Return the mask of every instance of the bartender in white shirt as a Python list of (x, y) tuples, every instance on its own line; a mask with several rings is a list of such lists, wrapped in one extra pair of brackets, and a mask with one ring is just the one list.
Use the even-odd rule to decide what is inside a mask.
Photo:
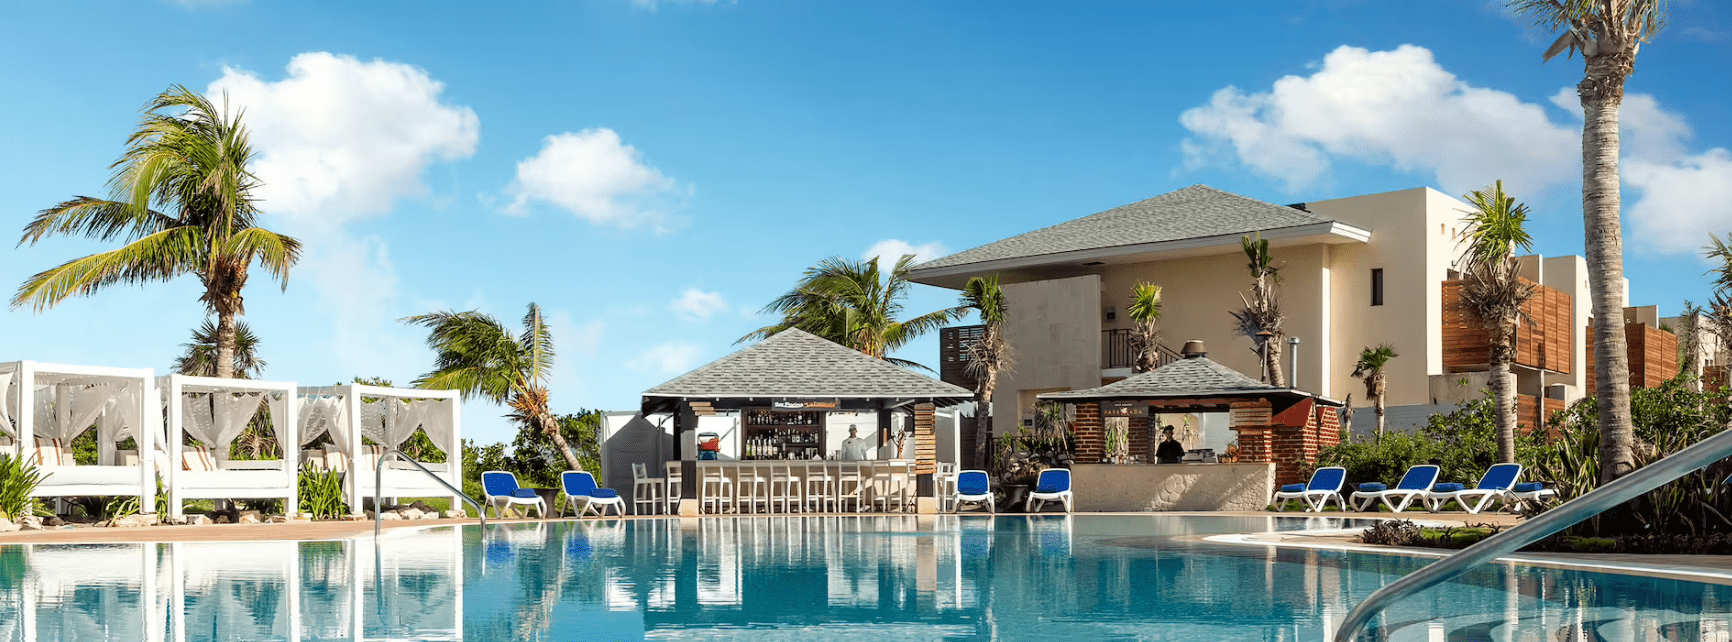
[(858, 437), (857, 427), (850, 425), (849, 430), (849, 437), (841, 442), (839, 459), (847, 461), (857, 461), (870, 459), (870, 446), (866, 440)]

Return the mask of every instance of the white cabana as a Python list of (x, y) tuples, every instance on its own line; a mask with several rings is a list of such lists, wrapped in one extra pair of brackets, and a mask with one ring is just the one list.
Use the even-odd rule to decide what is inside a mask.
[[(344, 470), (350, 509), (359, 512), (363, 499), (375, 495), (375, 468), (382, 449), (400, 447), (418, 428), (424, 431), (435, 445), (446, 453), (446, 463), (423, 463), (454, 488), (462, 488), (459, 392), (452, 390), (405, 389), (354, 384), (337, 386), (300, 388), (299, 443), (304, 446), (329, 433), (341, 461), (329, 462), (332, 468)], [(462, 506), (460, 499), (451, 494), (451, 490), (405, 462), (394, 460), (384, 466), (382, 495), (387, 498), (420, 497), (451, 497), (453, 509)], [(376, 448), (364, 447), (363, 438), (377, 444)]]
[[(153, 370), (51, 364), (23, 361), (0, 364), (0, 429), (13, 443), (4, 450), (35, 462), (46, 475), (32, 495), (38, 497), (138, 496), (140, 513), (155, 513), (156, 465), (163, 424)], [(77, 466), (71, 462), (71, 441), (93, 425), (97, 428), (99, 465)], [(147, 453), (122, 466), (116, 444), (129, 437), (135, 438), (140, 453)]]
[[(297, 389), (294, 383), (167, 375), (157, 380), (167, 402), (168, 431), (167, 448), (171, 462), (166, 473), (170, 497), (169, 515), (181, 517), (185, 499), (283, 499), (285, 515), (298, 513), (298, 482)], [(268, 408), (271, 428), (284, 454), (281, 460), (229, 461), (231, 445), (262, 407)], [(209, 460), (185, 446), (184, 435), (190, 435), (209, 448)]]

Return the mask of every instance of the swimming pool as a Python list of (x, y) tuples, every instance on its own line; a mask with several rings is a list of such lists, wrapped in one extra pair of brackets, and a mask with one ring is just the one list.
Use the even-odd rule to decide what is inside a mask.
[[(1356, 526), (1330, 517), (956, 516), (770, 517), (498, 524), (389, 533), (379, 541), (0, 546), (0, 640), (353, 640), (358, 629), (367, 640), (989, 640), (1322, 640), (1352, 605), (1386, 583), (1431, 561), (1416, 557), (1220, 544), (1200, 540), (1207, 534)], [(1482, 569), (1392, 607), (1369, 640), (1732, 640), (1732, 585), (1502, 564)]]

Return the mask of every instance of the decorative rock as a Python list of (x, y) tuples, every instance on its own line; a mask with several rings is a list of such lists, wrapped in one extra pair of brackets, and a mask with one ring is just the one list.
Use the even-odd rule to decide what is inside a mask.
[(21, 526), (12, 522), (8, 519), (4, 517), (0, 517), (0, 533), (16, 531), (21, 530)]
[(262, 523), (261, 514), (257, 511), (242, 511), (235, 523), (240, 524), (255, 524)]
[(443, 512), (443, 517), (447, 519), (462, 519), (466, 518), (466, 513), (461, 510), (448, 510)]
[(43, 527), (41, 518), (34, 515), (27, 515), (19, 519), (19, 525), (22, 530), (42, 530)]
[(108, 522), (108, 526), (112, 527), (121, 528), (140, 527), (154, 525), (157, 521), (155, 515), (137, 514), (126, 516), (113, 519)]
[(288, 517), (281, 515), (272, 515), (267, 518), (266, 522), (275, 524), (280, 523), (286, 523), (290, 521)]
[(409, 507), (424, 513), (429, 512), (433, 512), (433, 509), (423, 501), (418, 500), (409, 505)]
[(396, 512), (405, 520), (414, 520), (421, 519), (425, 513), (421, 510), (411, 507), (403, 508)]
[(54, 516), (46, 518), (42, 521), (43, 525), (49, 527), (57, 527), (65, 525), (67, 522), (58, 516)]
[(214, 519), (213, 523), (218, 524), (226, 524), (231, 523), (229, 516), (225, 514), (218, 514)]
[(184, 517), (184, 523), (188, 525), (208, 525), (213, 523), (209, 516), (202, 514), (189, 514)]
[(422, 514), (421, 519), (425, 520), (438, 519), (441, 515), (436, 511), (429, 511)]
[(382, 521), (394, 521), (401, 520), (404, 518), (399, 513), (393, 512), (383, 512), (378, 518)]
[(306, 521), (311, 521), (315, 519), (315, 515), (310, 512), (302, 512), (298, 514), (298, 519)]

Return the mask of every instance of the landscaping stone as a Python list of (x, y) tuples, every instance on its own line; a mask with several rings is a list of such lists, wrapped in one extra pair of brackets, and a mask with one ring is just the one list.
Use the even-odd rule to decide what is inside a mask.
[(441, 516), (437, 511), (429, 511), (424, 513), (420, 518), (424, 520), (437, 519)]
[(459, 510), (448, 510), (443, 513), (443, 517), (449, 519), (461, 519), (466, 518), (466, 512)]
[(424, 513), (433, 511), (432, 507), (427, 504), (423, 501), (418, 500), (407, 506)]
[(22, 530), (42, 530), (43, 526), (41, 517), (33, 515), (27, 515), (19, 519), (19, 524)]
[(425, 512), (412, 507), (407, 507), (397, 511), (401, 518), (407, 520), (414, 520), (421, 519)]
[(43, 525), (49, 527), (57, 527), (65, 525), (67, 522), (58, 516), (53, 516), (43, 520)]
[(298, 519), (306, 521), (311, 521), (315, 519), (314, 513), (308, 512), (302, 512), (298, 514)]
[(209, 516), (202, 514), (191, 514), (184, 516), (182, 521), (188, 525), (208, 525), (213, 523), (211, 518)]
[(379, 515), (379, 520), (384, 521), (399, 521), (404, 518), (398, 513), (394, 512), (385, 512)]
[(0, 533), (17, 531), (21, 530), (21, 526), (4, 517), (0, 517)]
[(150, 526), (156, 524), (156, 515), (134, 514), (109, 520), (108, 526), (119, 528), (126, 528)]
[(262, 517), (259, 511), (250, 511), (241, 511), (234, 523), (241, 524), (255, 524), (262, 523)]
[(227, 524), (232, 522), (227, 514), (217, 514), (213, 519), (213, 523), (218, 524)]
[(276, 524), (289, 522), (290, 520), (287, 516), (279, 515), (272, 515), (267, 518), (266, 522)]

